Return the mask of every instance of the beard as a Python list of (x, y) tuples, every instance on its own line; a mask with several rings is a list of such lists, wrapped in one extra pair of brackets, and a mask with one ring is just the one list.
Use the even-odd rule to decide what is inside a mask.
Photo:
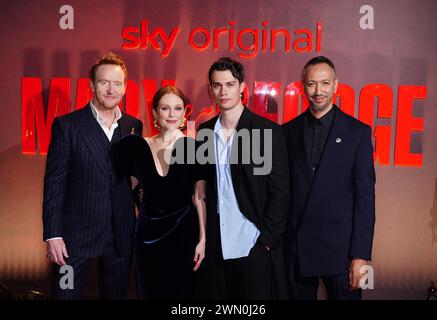
[(326, 110), (332, 103), (332, 98), (328, 100), (327, 99), (326, 103), (322, 104), (315, 104), (314, 102), (310, 101), (310, 105), (311, 109), (317, 112), (322, 112)]

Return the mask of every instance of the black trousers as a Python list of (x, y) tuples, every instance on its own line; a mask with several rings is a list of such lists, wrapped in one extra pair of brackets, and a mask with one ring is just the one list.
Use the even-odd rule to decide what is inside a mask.
[(362, 294), (362, 289), (352, 290), (349, 289), (349, 284), (348, 273), (335, 275), (307, 277), (301, 277), (296, 256), (292, 255), (287, 257), (288, 278), (289, 290), (291, 294), (291, 298), (297, 300), (317, 300), (317, 294), (319, 286), (319, 279), (321, 279), (326, 289), (327, 297), (328, 300), (361, 300)]
[(220, 243), (220, 239), (218, 239), (219, 248), (218, 253), (221, 255), (218, 258), (218, 299), (259, 300), (273, 299), (273, 290), (272, 261), (270, 253), (265, 246), (257, 242), (250, 251), (248, 256), (240, 258), (224, 260), (222, 254)]
[[(128, 295), (129, 281), (130, 273), (132, 262), (132, 256), (119, 256), (116, 251), (112, 241), (106, 247), (101, 256), (97, 257), (98, 261), (99, 281), (99, 291), (100, 299), (113, 300), (127, 299)], [(82, 295), (91, 264), (94, 259), (74, 256), (65, 259), (69, 267), (62, 271), (60, 266), (54, 264), (53, 271), (53, 298), (57, 300), (72, 300), (83, 299)], [(71, 284), (68, 277), (69, 271), (73, 271), (72, 277), (73, 281), (73, 288), (71, 288)]]

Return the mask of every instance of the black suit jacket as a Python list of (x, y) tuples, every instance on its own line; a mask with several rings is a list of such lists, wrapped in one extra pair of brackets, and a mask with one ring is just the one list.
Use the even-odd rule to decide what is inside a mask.
[(52, 136), (47, 158), (44, 185), (43, 214), (44, 240), (55, 237), (63, 237), (69, 256), (94, 257), (99, 256), (108, 242), (115, 238), (116, 249), (120, 255), (129, 255), (132, 251), (132, 243), (135, 221), (130, 182), (126, 177), (120, 182), (115, 178), (111, 156), (111, 147), (119, 138), (133, 133), (142, 135), (142, 122), (124, 113), (119, 120), (111, 142), (108, 139), (92, 113), (91, 106), (88, 105), (82, 109), (55, 119), (52, 128)]
[(286, 234), (287, 238), (286, 243), (287, 251), (297, 253), (301, 276), (313, 276), (343, 274), (347, 272), (352, 258), (360, 258), (370, 260), (373, 238), (375, 218), (375, 176), (370, 127), (341, 111), (335, 105), (335, 118), (320, 162), (318, 171), (314, 176), (307, 157), (305, 138), (305, 113), (283, 125), (285, 136), (288, 144), (291, 180), (291, 193), (289, 219)]
[[(247, 219), (254, 223), (260, 231), (259, 241), (270, 248), (278, 282), (281, 287), (285, 282), (285, 278), (282, 278), (283, 272), (282, 258), (283, 236), (286, 224), (286, 216), (288, 207), (289, 193), (288, 169), (286, 145), (282, 129), (279, 125), (252, 112), (245, 107), (235, 130), (239, 133), (246, 128), (250, 133), (259, 128), (261, 140), (260, 149), (264, 151), (264, 129), (269, 130), (272, 134), (271, 148), (272, 152), (272, 161), (271, 172), (266, 175), (254, 175), (254, 168), (260, 168), (264, 164), (257, 164), (251, 156), (249, 163), (242, 163), (243, 161), (231, 165), (231, 172), (233, 185), (238, 203), (239, 209)], [(207, 211), (207, 255), (207, 259), (215, 259), (216, 253), (215, 239), (219, 239), (217, 233), (217, 195), (216, 172), (215, 164), (206, 164), (205, 173), (207, 184), (206, 197)], [(198, 135), (201, 136), (201, 129), (209, 129), (212, 134), (200, 143), (207, 143), (209, 138), (214, 139), (213, 131), (218, 115), (212, 119), (200, 125)], [(242, 143), (237, 143), (236, 133), (232, 144), (231, 159), (238, 153), (238, 159), (243, 159), (243, 148)], [(284, 298), (286, 294), (283, 287), (278, 289), (278, 297)], [(211, 146), (210, 150), (214, 152), (214, 141), (209, 141)], [(210, 158), (215, 159), (214, 153)]]

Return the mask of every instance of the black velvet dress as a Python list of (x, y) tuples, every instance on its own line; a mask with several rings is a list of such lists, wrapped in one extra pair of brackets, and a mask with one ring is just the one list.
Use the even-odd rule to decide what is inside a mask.
[(195, 140), (186, 137), (178, 139), (172, 149), (172, 161), (166, 176), (159, 175), (156, 169), (152, 153), (148, 143), (141, 137), (131, 135), (120, 140), (115, 149), (115, 160), (118, 176), (131, 175), (137, 177), (143, 188), (143, 197), (140, 207), (135, 235), (135, 258), (138, 296), (142, 299), (190, 299), (194, 297), (195, 278), (194, 265), (194, 256), (195, 248), (199, 238), (199, 225), (197, 212), (193, 204), (194, 183), (202, 178), (198, 167), (195, 163)]

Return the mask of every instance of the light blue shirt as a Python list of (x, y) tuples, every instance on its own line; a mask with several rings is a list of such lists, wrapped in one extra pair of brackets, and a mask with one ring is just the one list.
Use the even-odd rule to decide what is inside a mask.
[(229, 139), (226, 144), (219, 116), (214, 128), (215, 138), (216, 171), (218, 196), (217, 199), (217, 209), (220, 216), (220, 228), (222, 252), (224, 260), (239, 258), (248, 256), (249, 252), (256, 242), (260, 232), (256, 226), (242, 214), (239, 208), (232, 182), (230, 159), (233, 135)]

